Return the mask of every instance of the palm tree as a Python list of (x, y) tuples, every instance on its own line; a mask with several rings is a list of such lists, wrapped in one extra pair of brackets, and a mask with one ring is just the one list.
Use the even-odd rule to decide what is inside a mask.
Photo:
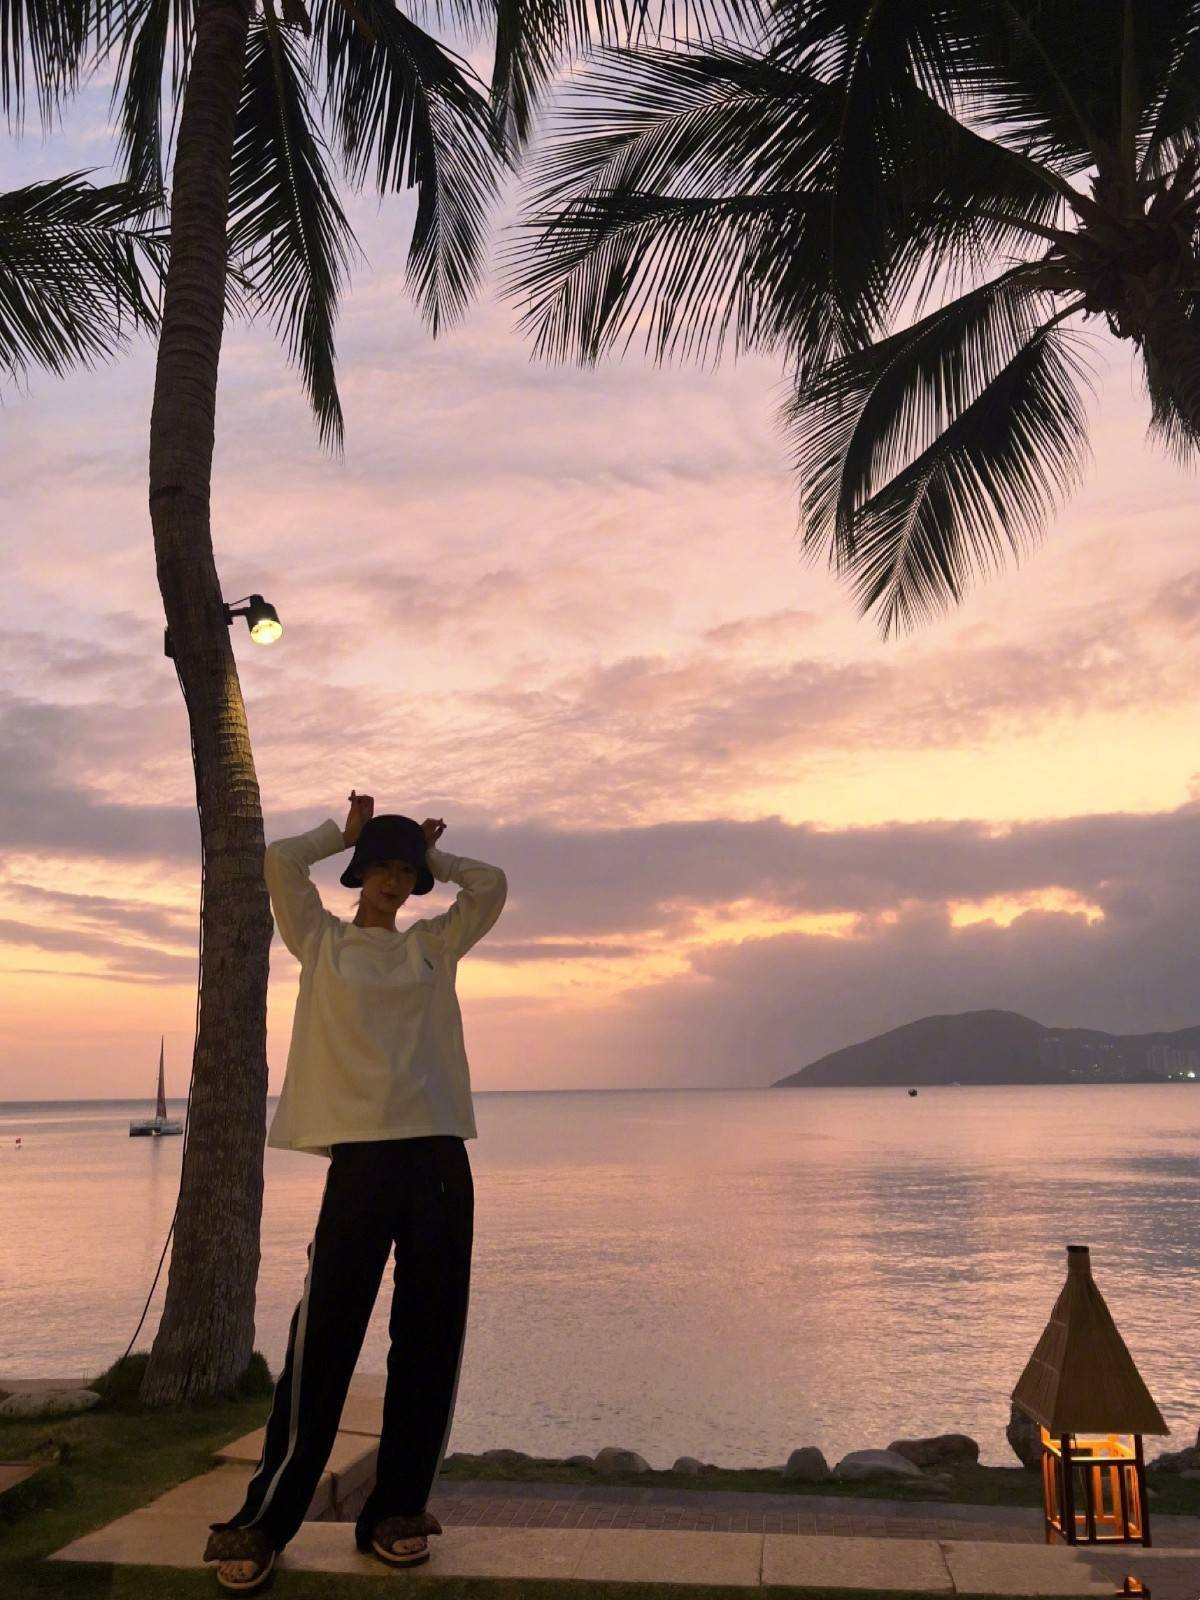
[(163, 240), (151, 221), (159, 199), (128, 184), (94, 186), (79, 172), (0, 193), (0, 379), (19, 380), (35, 365), (60, 376), (76, 365), (90, 365), (121, 350), (132, 331), (156, 329), (155, 283), (161, 273)]
[[(209, 505), (219, 358), (231, 270), (240, 300), (272, 317), (302, 375), (323, 445), (341, 448), (344, 427), (335, 378), (334, 321), (354, 243), (330, 170), (332, 149), (352, 187), (371, 181), (381, 193), (416, 186), (418, 203), (409, 256), (409, 285), (433, 333), (461, 315), (481, 276), (488, 210), (500, 178), (529, 132), (537, 97), (559, 61), (587, 44), (651, 31), (648, 0), (417, 0), (418, 13), (496, 35), (491, 96), (459, 57), (388, 0), (69, 0), (84, 16), (44, 56), (75, 66), (81, 33), (96, 59), (113, 58), (123, 160), (132, 182), (155, 185), (170, 165), (170, 245), (150, 428), (149, 506), (164, 610), (190, 722), (205, 873), (201, 915), (201, 991), (188, 1142), (166, 1301), (140, 1394), (147, 1404), (178, 1403), (228, 1390), (251, 1356), (262, 1196), (262, 1157), (267, 1081), (265, 1035), (270, 909), (262, 875), (263, 833), (258, 784), (212, 549)], [(757, 0), (692, 0), (681, 15), (701, 32), (728, 19), (737, 24)], [(177, 136), (162, 136), (164, 101)], [(39, 16), (47, 0), (23, 0)]]
[(264, 840), (257, 778), (212, 548), (209, 506), (218, 371), (230, 254), (238, 262), (249, 303), (272, 316), (302, 374), (323, 443), (339, 447), (343, 429), (334, 373), (334, 316), (352, 245), (314, 113), (315, 68), (325, 67), (325, 103), (352, 179), (373, 171), (381, 192), (416, 182), (419, 198), (409, 269), (423, 312), (435, 329), (461, 310), (479, 271), (484, 213), (501, 166), (502, 152), (488, 105), (463, 66), (385, 0), (315, 0), (310, 17), (299, 1), (193, 0), (131, 0), (116, 40), (123, 148), (130, 174), (148, 182), (164, 165), (158, 112), (169, 46), (178, 127), (171, 182), (171, 241), (151, 417), (149, 503), (161, 593), (191, 728), (204, 860), (200, 1017), (194, 1062), (189, 1134), (166, 1300), (140, 1393), (147, 1404), (174, 1404), (227, 1390), (251, 1358), (259, 1251), (266, 1091), (266, 995), (272, 920), (262, 872)]
[(886, 636), (960, 600), (968, 580), (1039, 537), (1064, 493), (1080, 479), (1086, 455), (1089, 319), (1135, 347), (1149, 396), (1151, 434), (1179, 457), (1194, 457), (1200, 430), (1200, 2), (1186, 0), (778, 0), (757, 47), (603, 51), (576, 81), (541, 155), (510, 259), (509, 290), (524, 301), (524, 321), (542, 355), (590, 362), (638, 337), (659, 361), (677, 354), (718, 360), (726, 348), (775, 352), (787, 365), (790, 397), (784, 413), (798, 468), (805, 551), (826, 555)]

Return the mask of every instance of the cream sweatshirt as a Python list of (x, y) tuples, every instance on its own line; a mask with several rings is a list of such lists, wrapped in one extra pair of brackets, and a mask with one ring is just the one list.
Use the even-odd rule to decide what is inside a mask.
[(332, 817), (311, 831), (266, 845), (264, 870), (274, 917), (283, 942), (302, 965), (284, 1085), (268, 1135), (267, 1145), (329, 1156), (332, 1143), (447, 1134), (477, 1138), (461, 1017), (455, 987), (457, 961), (494, 925), (504, 905), (508, 884), (500, 868), (430, 847), (425, 858), (435, 878), (462, 885), (451, 909), (401, 930), (356, 926), (326, 910), (308, 872), (312, 863), (347, 849), (341, 828)]

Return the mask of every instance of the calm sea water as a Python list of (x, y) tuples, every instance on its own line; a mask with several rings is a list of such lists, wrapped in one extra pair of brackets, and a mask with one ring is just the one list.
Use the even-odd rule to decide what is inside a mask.
[[(923, 1089), (916, 1100), (894, 1090), (478, 1092), (478, 1140), (467, 1142), (476, 1188), (475, 1250), (465, 1353), (449, 1450), (506, 1446), (557, 1456), (614, 1444), (638, 1450), (657, 1468), (686, 1453), (725, 1465), (772, 1466), (799, 1445), (818, 1443), (829, 1457), (916, 1434), (962, 1429), (979, 1440), (985, 1462), (1013, 1462), (1003, 1436), (1011, 1390), (1064, 1281), (1066, 1243), (1089, 1243), (1096, 1279), (1174, 1435), (1148, 1450), (1193, 1443), (1200, 1416), (1200, 1376), (1195, 1359), (1200, 1289), (1200, 1091), (1184, 1085), (1153, 1087)], [(140, 1315), (175, 1205), (182, 1140), (130, 1140), (127, 1121), (153, 1109), (139, 1103), (0, 1105), (0, 1374), (47, 1375), (100, 1370), (123, 1352)], [(278, 1371), (325, 1180), (323, 1159), (268, 1149), (256, 1342)], [(387, 1272), (358, 1369), (384, 1372), (391, 1273)], [(148, 1346), (166, 1288), (165, 1268), (137, 1347)]]

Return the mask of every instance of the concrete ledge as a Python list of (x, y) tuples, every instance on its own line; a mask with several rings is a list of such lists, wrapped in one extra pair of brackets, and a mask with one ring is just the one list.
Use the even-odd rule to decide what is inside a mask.
[(351, 1391), (346, 1400), (339, 1423), (339, 1432), (377, 1436), (382, 1432), (383, 1394), (364, 1394)]
[[(334, 1475), (335, 1495), (339, 1499), (373, 1474), (378, 1447), (377, 1440), (369, 1435), (338, 1431), (325, 1468)], [(216, 1461), (256, 1467), (262, 1458), (265, 1429), (261, 1428), (247, 1434), (214, 1452)]]
[(387, 1380), (386, 1373), (377, 1373), (355, 1372), (348, 1389), (348, 1395), (378, 1398), (381, 1402), (385, 1393)]
[[(324, 1489), (319, 1489), (307, 1513), (310, 1518), (345, 1516), (344, 1508), (374, 1482), (378, 1445), (377, 1438), (367, 1435), (340, 1432), (336, 1435), (322, 1480), (329, 1480)], [(260, 1428), (225, 1446), (215, 1453), (217, 1461), (242, 1468), (251, 1467), (245, 1481), (249, 1480), (261, 1459), (265, 1429)]]
[(214, 1458), (219, 1462), (248, 1464), (255, 1468), (261, 1459), (265, 1430), (265, 1426), (248, 1433), (233, 1441), (214, 1452)]
[[(490, 1578), (567, 1579), (578, 1576), (577, 1567), (588, 1538), (587, 1530), (553, 1529), (448, 1528), (443, 1535), (430, 1537), (431, 1560), (402, 1574), (410, 1583), (425, 1576)], [(352, 1528), (345, 1525), (306, 1522), (280, 1558), (281, 1568), (396, 1578), (397, 1573), (355, 1547)]]
[(200, 1568), (209, 1530), (209, 1516), (194, 1512), (167, 1512), (142, 1509), (129, 1514), (72, 1542), (49, 1557), (50, 1561), (76, 1561), (123, 1565), (156, 1565), (184, 1568)]
[[(1128, 1572), (1144, 1578), (1156, 1600), (1195, 1600), (1200, 1591), (1200, 1551), (1123, 1549), (1098, 1552), (1060, 1548), (894, 1539), (853, 1539), (812, 1536), (684, 1533), (671, 1530), (491, 1528), (452, 1526), (430, 1540), (431, 1561), (402, 1575), (411, 1584), (428, 1577), (571, 1579), (632, 1583), (720, 1584), (733, 1592), (763, 1588), (891, 1589), (928, 1595), (1113, 1596)], [(51, 1560), (199, 1569), (211, 1519), (206, 1512), (140, 1509), (52, 1554)], [(396, 1572), (355, 1548), (352, 1524), (307, 1520), (279, 1558), (279, 1569), (349, 1573), (395, 1579)]]
[(586, 1539), (571, 1577), (601, 1581), (718, 1584), (736, 1588), (756, 1588), (760, 1583), (764, 1535), (747, 1533), (706, 1534), (671, 1530), (586, 1529)]
[(48, 1463), (42, 1462), (20, 1461), (14, 1462), (0, 1461), (0, 1495), (22, 1483), (42, 1469)]
[[(427, 1575), (442, 1577), (560, 1579), (588, 1577), (611, 1581), (660, 1582), (665, 1571), (675, 1583), (722, 1583), (739, 1588), (758, 1588), (763, 1536), (689, 1534), (616, 1530), (451, 1528), (431, 1540), (431, 1561), (404, 1574), (409, 1582)], [(50, 1560), (199, 1568), (208, 1533), (208, 1519), (197, 1514), (138, 1510), (54, 1552)], [(394, 1570), (357, 1550), (350, 1524), (307, 1521), (279, 1557), (279, 1569), (363, 1574), (394, 1579)]]
[(940, 1546), (957, 1593), (1024, 1596), (1114, 1596), (1128, 1574), (1139, 1576), (1150, 1587), (1154, 1600), (1194, 1600), (1200, 1593), (1200, 1551), (1134, 1546), (1112, 1548), (1018, 1545), (944, 1540)]
[[(253, 1464), (229, 1462), (181, 1483), (166, 1491), (142, 1509), (147, 1515), (176, 1514), (203, 1516), (206, 1526), (210, 1521), (226, 1520), (236, 1512), (244, 1500), (247, 1486), (254, 1472)], [(326, 1470), (321, 1477), (306, 1515), (315, 1519), (327, 1513), (335, 1506), (335, 1482), (333, 1473)]]
[[(937, 1541), (926, 1539), (816, 1536), (764, 1534), (761, 1573), (762, 1586), (825, 1587), (839, 1589), (896, 1589), (932, 1594), (955, 1592), (953, 1580)], [(727, 1533), (712, 1537), (729, 1538)], [(684, 1539), (695, 1535), (681, 1534)]]

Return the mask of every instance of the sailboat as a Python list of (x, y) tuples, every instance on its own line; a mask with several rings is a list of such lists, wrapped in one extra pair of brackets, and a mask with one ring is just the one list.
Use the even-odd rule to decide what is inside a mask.
[(181, 1122), (167, 1117), (164, 1082), (164, 1065), (163, 1046), (166, 1036), (160, 1036), (160, 1057), (158, 1073), (156, 1112), (154, 1118), (131, 1121), (129, 1127), (129, 1136), (155, 1136), (183, 1133), (183, 1126)]

